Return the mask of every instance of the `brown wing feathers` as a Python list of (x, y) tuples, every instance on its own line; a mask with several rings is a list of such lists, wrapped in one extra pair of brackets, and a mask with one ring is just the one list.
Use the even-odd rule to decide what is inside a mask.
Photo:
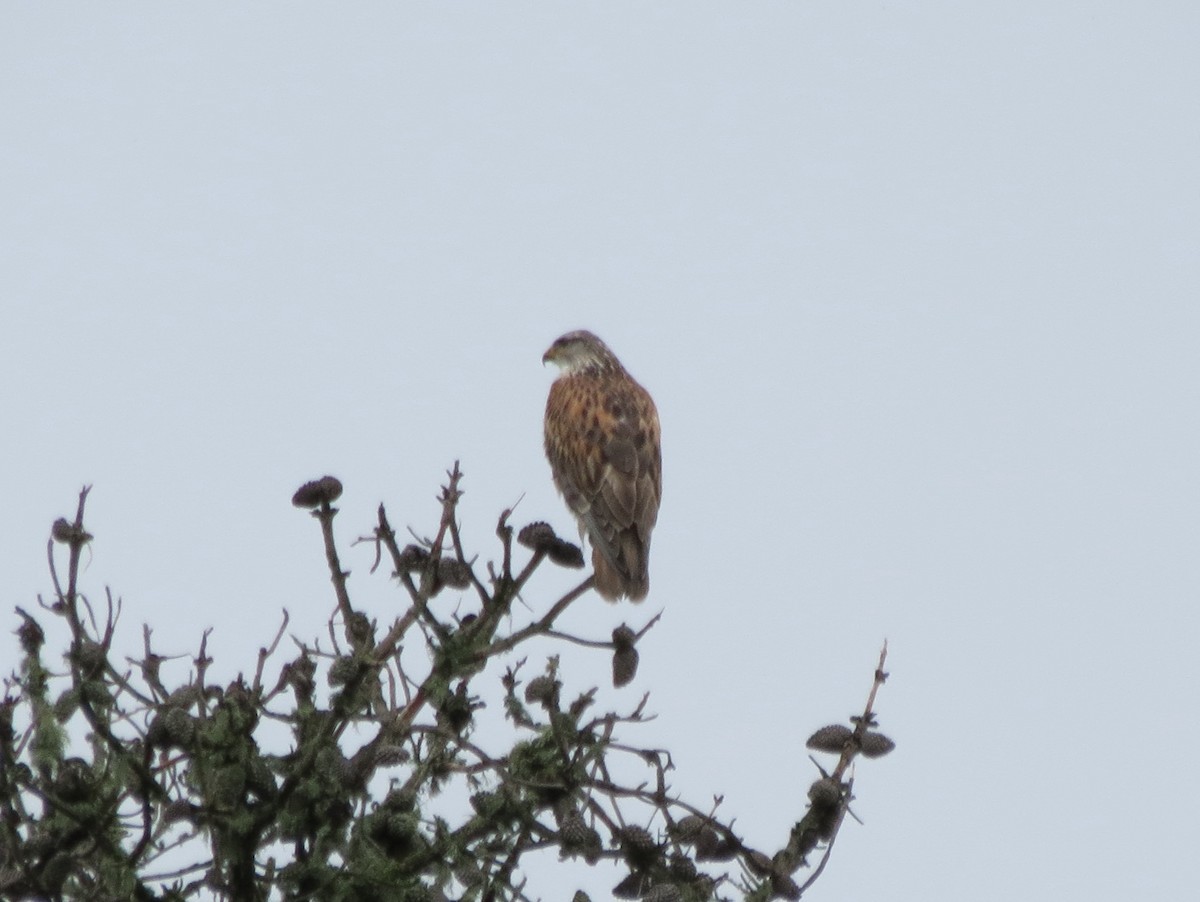
[(546, 412), (546, 451), (558, 487), (592, 542), (597, 591), (611, 601), (625, 595), (638, 602), (648, 593), (648, 562), (651, 532), (656, 520), (661, 491), (661, 464), (658, 420), (651, 397), (620, 368), (600, 371), (568, 373), (556, 381), (551, 389)]

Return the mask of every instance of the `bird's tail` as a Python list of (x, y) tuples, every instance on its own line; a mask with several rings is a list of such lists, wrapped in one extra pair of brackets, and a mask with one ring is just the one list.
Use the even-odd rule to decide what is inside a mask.
[(647, 596), (649, 588), (648, 566), (644, 556), (634, 551), (633, 566), (624, 573), (608, 561), (598, 548), (593, 547), (593, 562), (595, 577), (595, 587), (601, 596), (611, 602), (615, 602), (626, 596), (633, 602), (640, 602)]

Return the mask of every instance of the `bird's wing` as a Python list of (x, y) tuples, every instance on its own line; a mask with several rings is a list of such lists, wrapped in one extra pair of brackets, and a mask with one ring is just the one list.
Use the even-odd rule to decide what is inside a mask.
[(656, 521), (661, 493), (660, 429), (656, 410), (649, 394), (625, 374), (584, 375), (580, 374), (559, 379), (552, 387), (546, 415), (546, 448), (556, 483), (603, 557), (627, 579), (642, 579), (646, 570), (650, 535)]

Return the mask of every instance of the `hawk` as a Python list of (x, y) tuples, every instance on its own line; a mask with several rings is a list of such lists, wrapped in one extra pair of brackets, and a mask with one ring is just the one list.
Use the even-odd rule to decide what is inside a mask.
[(652, 530), (656, 522), (661, 496), (660, 426), (655, 406), (648, 392), (631, 377), (611, 350), (595, 334), (581, 329), (559, 337), (544, 354), (542, 363), (555, 362), (563, 371), (550, 388), (544, 423), (545, 450), (556, 486), (591, 543), (596, 590), (610, 602), (626, 597), (636, 602), (645, 598), (649, 589), (648, 562)]

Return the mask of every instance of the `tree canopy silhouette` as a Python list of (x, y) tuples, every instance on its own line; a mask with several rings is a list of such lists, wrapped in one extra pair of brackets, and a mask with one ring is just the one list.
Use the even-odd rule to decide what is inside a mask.
[[(582, 550), (539, 522), (515, 529), (508, 510), (498, 520), (499, 560), (482, 568), (462, 545), (457, 514), (463, 476), (456, 463), (440, 492), (441, 513), (432, 537), (401, 545), (381, 504), (371, 535), (378, 566), (386, 560), (408, 603), (393, 622), (380, 626), (353, 605), (333, 532), (341, 483), (329, 476), (300, 487), (292, 502), (312, 512), (320, 527), (336, 604), (322, 640), (318, 623), (298, 625), (311, 638), (284, 640), (293, 624), (285, 610), (278, 634), (231, 683), (212, 680), (207, 631), (184, 663), (152, 643), (151, 627), (143, 627), (141, 657), (119, 659), (113, 647), (122, 608), (110, 591), (97, 603), (79, 585), (81, 555), (91, 539), (83, 520), (89, 489), (81, 490), (75, 517), (54, 522), (48, 545), (53, 594), (34, 614), (18, 606), (20, 659), (0, 704), (0, 895), (5, 898), (120, 899), (522, 900), (533, 898), (528, 875), (559, 860), (618, 863), (622, 875), (611, 894), (624, 900), (797, 899), (820, 876), (853, 796), (852, 761), (887, 754), (893, 743), (875, 729), (874, 696), (886, 678), (884, 645), (863, 714), (814, 732), (808, 748), (832, 756), (817, 771), (795, 825), (772, 853), (747, 847), (716, 800), (687, 801), (673, 791), (668, 777), (686, 750), (641, 748), (629, 741), (647, 715), (647, 694), (622, 713), (597, 711), (597, 686), (566, 698), (564, 675), (577, 654), (610, 654), (615, 687), (636, 681), (640, 640), (659, 620), (619, 627), (602, 640), (563, 634), (555, 623), (594, 584), (590, 576), (547, 605), (531, 597), (531, 578), (542, 565), (583, 568)], [(558, 644), (539, 664), (519, 655), (534, 638)], [(484, 706), (503, 713), (503, 733), (478, 728)], [(65, 669), (49, 651), (47, 628), (63, 633)], [(435, 598), (457, 592), (457, 611), (445, 614)], [(461, 805), (433, 804), (457, 792)], [(513, 603), (521, 595), (532, 613)]]

